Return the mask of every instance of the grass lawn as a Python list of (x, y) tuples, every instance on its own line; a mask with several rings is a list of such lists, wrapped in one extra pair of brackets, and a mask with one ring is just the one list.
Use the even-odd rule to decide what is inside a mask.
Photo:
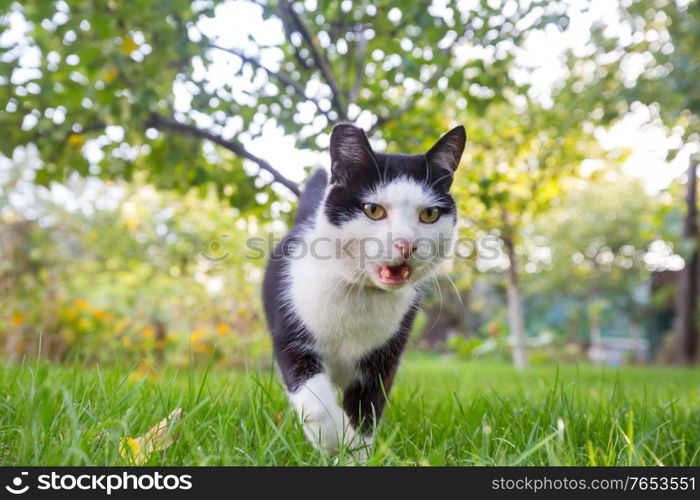
[[(700, 374), (699, 370), (652, 367), (604, 368), (585, 366), (536, 366), (521, 374), (506, 366), (410, 353), (405, 359), (379, 431), (369, 465), (700, 465)], [(320, 465), (333, 463), (306, 442), (275, 373), (186, 371), (167, 370), (152, 379), (136, 379), (128, 369), (32, 364), (0, 367), (0, 465), (124, 465), (120, 452), (121, 438), (140, 436), (175, 408), (184, 408), (182, 419), (172, 427), (173, 445), (150, 455), (146, 465)]]

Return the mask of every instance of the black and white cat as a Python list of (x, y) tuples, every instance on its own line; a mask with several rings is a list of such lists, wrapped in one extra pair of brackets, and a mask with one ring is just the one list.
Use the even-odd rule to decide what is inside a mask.
[[(272, 335), (274, 352), (292, 404), (302, 419), (305, 433), (315, 445), (332, 455), (343, 445), (348, 447), (359, 461), (363, 461), (372, 442), (372, 433), (381, 415), (419, 304), (421, 283), (434, 275), (449, 253), (456, 226), (456, 207), (449, 191), (465, 145), (465, 129), (459, 126), (447, 133), (426, 154), (406, 155), (374, 153), (363, 131), (349, 124), (339, 124), (333, 129), (330, 144), (332, 166), (330, 184), (324, 170), (319, 170), (309, 180), (299, 203), (295, 226), (275, 249), (266, 270), (264, 285), (265, 312)], [(338, 390), (342, 391), (342, 408), (338, 401)]]

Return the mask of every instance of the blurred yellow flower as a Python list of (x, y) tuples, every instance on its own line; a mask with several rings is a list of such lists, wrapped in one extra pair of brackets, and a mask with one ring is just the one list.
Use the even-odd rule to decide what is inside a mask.
[(128, 337), (123, 337), (121, 340), (121, 342), (122, 346), (127, 347), (129, 347), (132, 343), (131, 339)]
[(105, 318), (106, 317), (106, 313), (103, 311), (99, 309), (97, 309), (93, 311), (93, 317), (94, 317), (99, 320), (101, 320)]
[(229, 331), (229, 326), (226, 324), (222, 323), (218, 325), (216, 330), (218, 335), (224, 335), (228, 333)]
[(195, 346), (195, 350), (201, 353), (208, 355), (212, 353), (213, 352), (211, 347), (205, 344), (199, 344)]
[(202, 335), (200, 330), (193, 330), (192, 334), (191, 332), (190, 340), (192, 344), (196, 344), (200, 340)]
[(132, 372), (128, 375), (128, 380), (133, 381), (137, 381), (142, 379), (147, 378), (152, 380), (156, 378), (156, 375), (149, 363), (144, 361)]
[(76, 308), (83, 309), (85, 309), (89, 307), (89, 303), (85, 299), (81, 298), (74, 300), (73, 304)]
[(146, 338), (152, 338), (154, 335), (154, 331), (152, 327), (144, 327), (141, 331), (141, 335)]
[(81, 318), (78, 322), (78, 328), (82, 330), (89, 330), (91, 325), (90, 322), (87, 318)]
[(122, 45), (122, 53), (127, 56), (128, 56), (135, 50), (139, 48), (139, 46), (132, 37), (127, 35), (124, 38)]
[(11, 318), (11, 322), (13, 326), (18, 326), (24, 323), (24, 316), (20, 313), (14, 313)]
[(109, 84), (110, 83), (115, 79), (118, 74), (118, 69), (117, 71), (116, 67), (112, 66), (105, 71), (102, 78), (104, 82)]
[(87, 140), (84, 135), (80, 134), (71, 133), (67, 139), (67, 144), (72, 148), (78, 151), (82, 149)]

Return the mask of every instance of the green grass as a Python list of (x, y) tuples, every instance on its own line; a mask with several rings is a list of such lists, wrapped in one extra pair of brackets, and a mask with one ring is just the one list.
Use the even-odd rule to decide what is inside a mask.
[[(699, 370), (650, 367), (607, 368), (538, 366), (520, 374), (509, 367), (412, 353), (403, 363), (368, 464), (374, 465), (700, 465), (700, 374)], [(173, 446), (150, 455), (148, 465), (321, 465), (333, 462), (316, 451), (305, 440), (275, 373), (184, 371), (165, 370), (153, 380), (136, 380), (126, 368), (62, 367), (40, 364), (0, 367), (0, 465), (124, 465), (119, 452), (120, 438), (139, 436), (175, 408), (184, 408), (182, 420), (172, 428)]]

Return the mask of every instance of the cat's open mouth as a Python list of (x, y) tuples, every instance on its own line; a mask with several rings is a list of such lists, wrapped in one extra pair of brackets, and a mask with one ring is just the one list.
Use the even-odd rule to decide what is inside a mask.
[(411, 272), (410, 266), (406, 263), (393, 266), (381, 266), (378, 271), (379, 280), (384, 284), (394, 285), (398, 285), (407, 283)]

